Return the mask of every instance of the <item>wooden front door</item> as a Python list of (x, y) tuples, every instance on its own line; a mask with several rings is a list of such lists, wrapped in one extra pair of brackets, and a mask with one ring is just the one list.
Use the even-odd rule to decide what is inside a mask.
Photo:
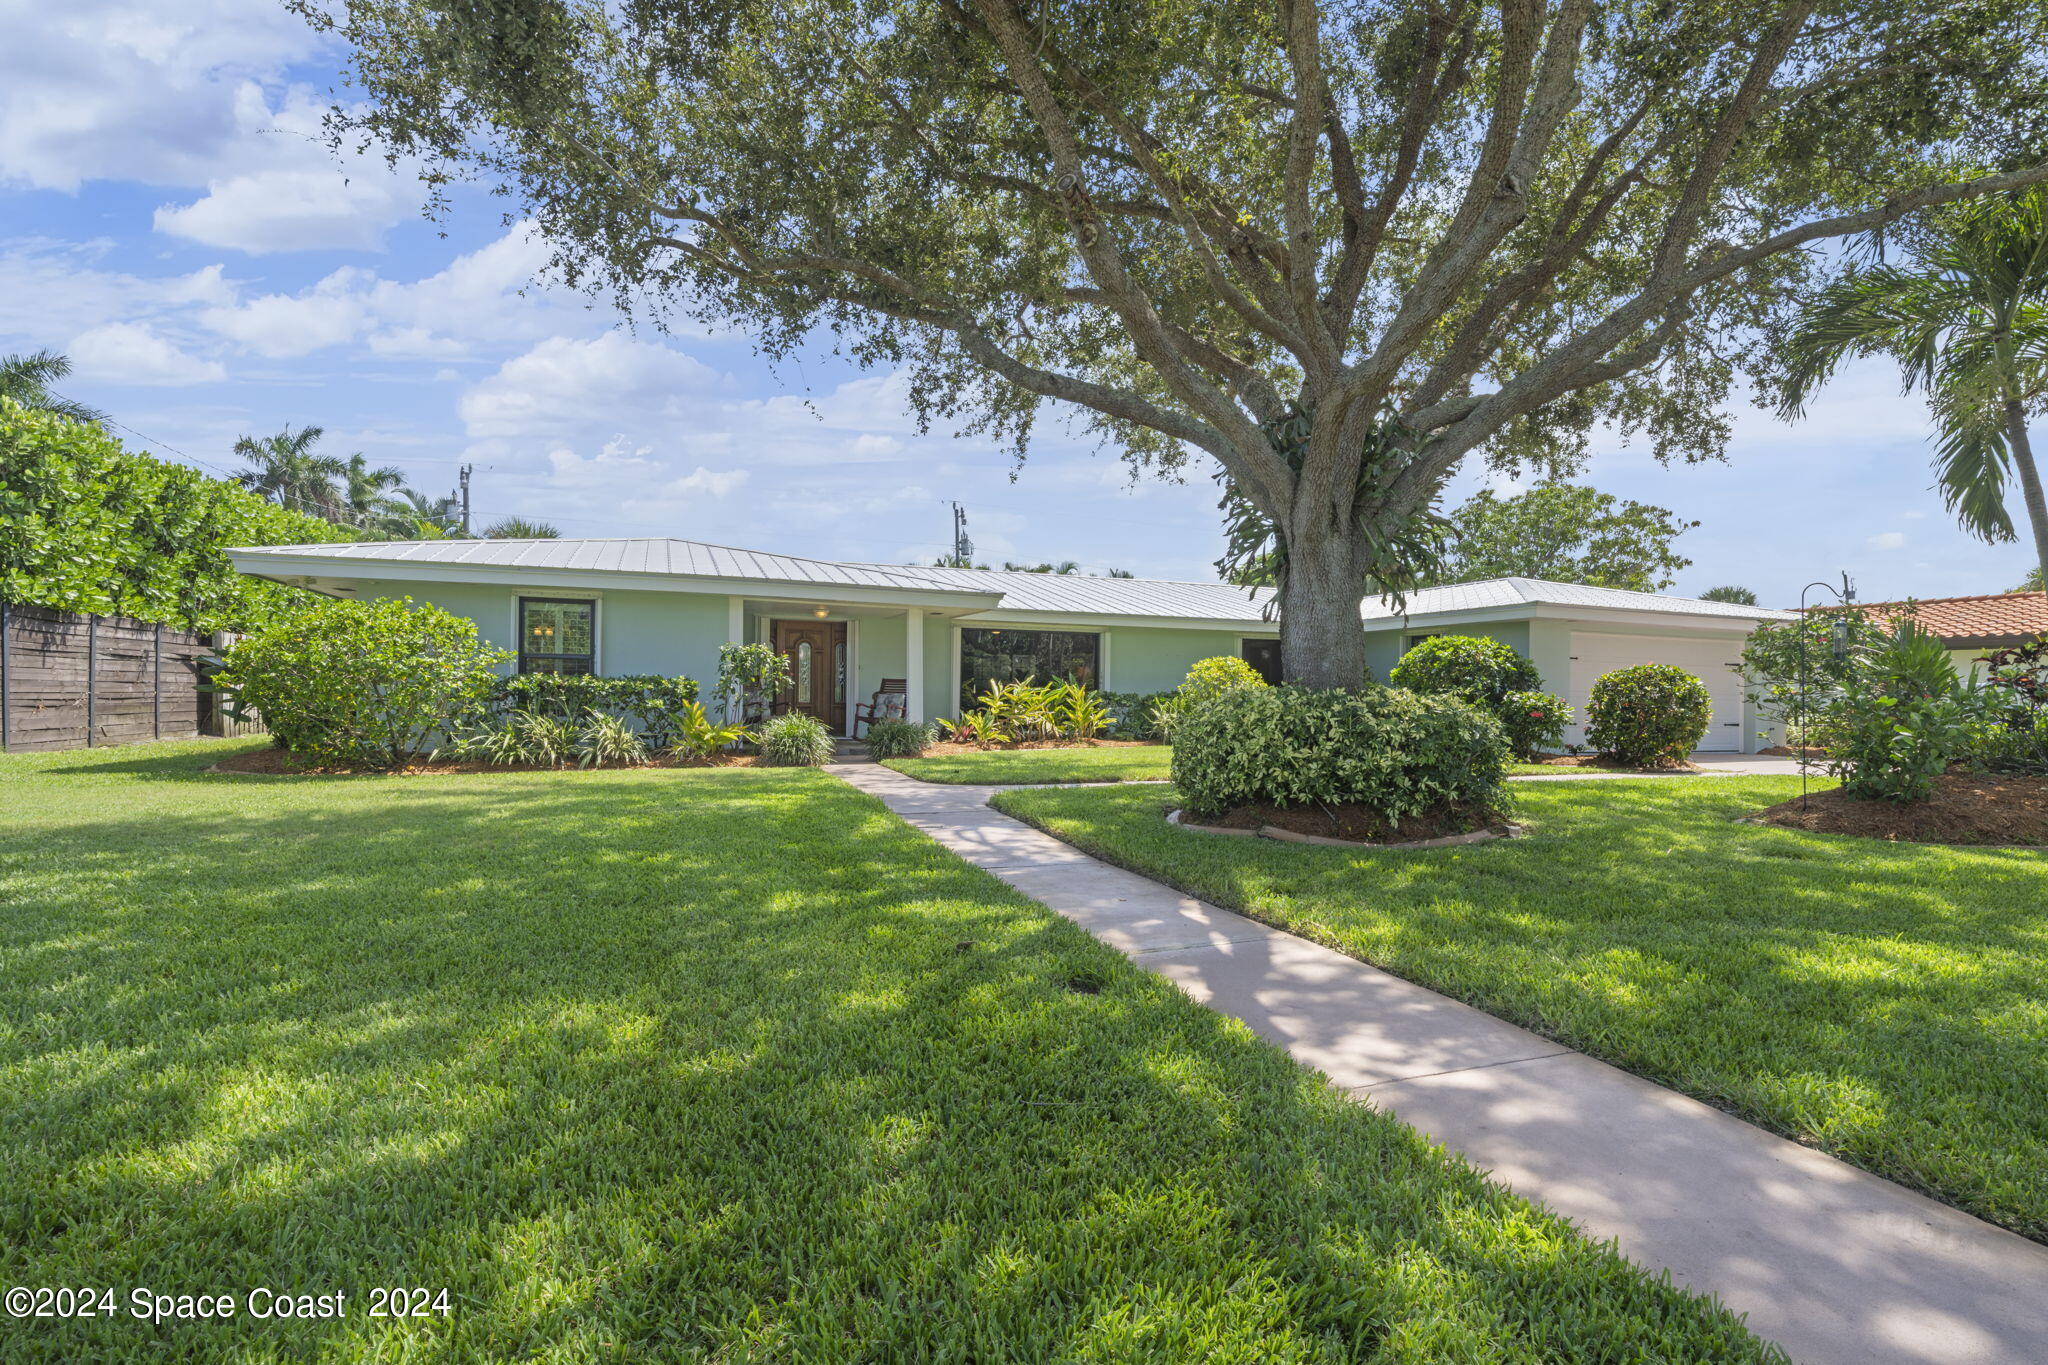
[(777, 699), (776, 712), (796, 710), (818, 717), (835, 736), (845, 733), (848, 681), (847, 623), (817, 620), (775, 620), (772, 627), (772, 645), (786, 660), (794, 683)]

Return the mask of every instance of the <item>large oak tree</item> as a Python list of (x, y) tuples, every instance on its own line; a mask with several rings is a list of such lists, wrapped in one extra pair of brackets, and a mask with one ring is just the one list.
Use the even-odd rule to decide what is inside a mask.
[(1442, 532), (1430, 509), (1450, 472), (1476, 450), (1499, 462), (1567, 468), (1597, 423), (1643, 432), (1665, 457), (1707, 458), (1725, 438), (1724, 404), (1788, 300), (1842, 257), (1836, 246), (1941, 204), (2048, 180), (2041, 55), (2048, 43), (2040, 0), (1503, 0), (1280, 0), (294, 0), (348, 42), (366, 99), (338, 127), (505, 190), (552, 238), (562, 274), (645, 309), (740, 321), (774, 354), (828, 331), (857, 360), (907, 369), (918, 411), (1024, 446), (1041, 403), (1073, 404), (1133, 459), (1169, 470), (1204, 451), (1227, 473), (1235, 524), (1278, 561), (1285, 674), (1313, 685), (1351, 685), (1364, 673), (1358, 603), (1369, 582), (1401, 589), (1432, 556)]

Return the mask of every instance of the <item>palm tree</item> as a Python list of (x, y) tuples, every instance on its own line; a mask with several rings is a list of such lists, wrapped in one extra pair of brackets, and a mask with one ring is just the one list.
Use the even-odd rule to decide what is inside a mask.
[(1732, 585), (1711, 588), (1700, 595), (1700, 600), (1713, 601), (1751, 606), (1758, 606), (1758, 598), (1753, 591), (1743, 587)]
[(403, 471), (395, 466), (369, 467), (364, 456), (358, 451), (349, 457), (342, 474), (344, 495), (347, 508), (357, 522), (367, 525), (382, 519), (398, 509), (400, 504), (391, 495), (405, 486)]
[(1978, 201), (1939, 220), (1920, 262), (1909, 266), (1880, 265), (1851, 273), (1811, 298), (1786, 344), (1788, 374), (1783, 404), (1787, 416), (1800, 414), (1810, 393), (1851, 357), (1886, 355), (1899, 361), (1908, 391), (1917, 387), (1927, 394), (1937, 428), (1935, 468), (1945, 503), (1967, 530), (1993, 543), (2017, 538), (2006, 503), (2008, 474), (2016, 473), (2041, 566), (2048, 571), (2048, 502), (2030, 444), (2026, 411), (2048, 397), (2048, 197), (2036, 190), (2015, 199)]
[(559, 539), (560, 531), (549, 523), (526, 519), (515, 515), (502, 518), (485, 528), (481, 534), (484, 539)]
[(11, 399), (26, 409), (48, 413), (75, 421), (96, 422), (106, 415), (100, 411), (55, 394), (49, 386), (68, 375), (72, 367), (67, 356), (47, 350), (0, 356), (0, 397)]
[(2035, 566), (2018, 586), (2010, 591), (2017, 593), (2042, 591), (2044, 586), (2044, 574), (2042, 566)]
[(260, 438), (245, 436), (236, 441), (232, 451), (250, 465), (234, 475), (240, 486), (289, 507), (334, 521), (348, 520), (348, 496), (337, 482), (349, 473), (348, 461), (317, 453), (314, 448), (323, 435), (323, 428), (308, 425), (295, 433), (289, 426), (276, 435)]
[(394, 534), (421, 539), (444, 538), (461, 530), (461, 513), (458, 499), (452, 495), (432, 498), (408, 487), (400, 490), (393, 521)]

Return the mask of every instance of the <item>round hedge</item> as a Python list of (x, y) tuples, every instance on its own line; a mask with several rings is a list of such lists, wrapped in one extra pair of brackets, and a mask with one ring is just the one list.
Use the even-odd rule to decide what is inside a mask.
[(1508, 693), (1540, 691), (1543, 680), (1532, 662), (1503, 642), (1489, 637), (1445, 635), (1423, 640), (1402, 656), (1388, 676), (1390, 685), (1427, 695), (1456, 697), (1496, 712)]
[(1589, 695), (1587, 739), (1595, 749), (1633, 766), (1683, 761), (1703, 738), (1712, 720), (1712, 700), (1703, 681), (1691, 673), (1675, 665), (1646, 663), (1610, 671), (1596, 680)]
[(1361, 805), (1393, 823), (1447, 807), (1488, 812), (1506, 809), (1505, 767), (1509, 759), (1508, 741), (1497, 719), (1463, 702), (1391, 688), (1321, 690), (1284, 686), (1233, 689), (1201, 705), (1181, 723), (1172, 756), (1172, 778), (1190, 812), (1217, 816), (1243, 806)]

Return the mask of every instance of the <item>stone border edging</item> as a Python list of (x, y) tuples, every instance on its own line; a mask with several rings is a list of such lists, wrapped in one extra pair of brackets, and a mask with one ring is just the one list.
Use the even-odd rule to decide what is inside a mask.
[(1511, 822), (1498, 829), (1485, 829), (1421, 840), (1386, 843), (1359, 841), (1301, 833), (1270, 825), (1249, 829), (1197, 824), (1184, 818), (1184, 812), (1178, 809), (1168, 812), (1167, 823), (1192, 832), (1233, 837), (1267, 838), (1278, 841), (1337, 847), (1390, 850), (1417, 850), (1483, 843), (1500, 839), (1522, 837), (1527, 834), (1526, 826)]

